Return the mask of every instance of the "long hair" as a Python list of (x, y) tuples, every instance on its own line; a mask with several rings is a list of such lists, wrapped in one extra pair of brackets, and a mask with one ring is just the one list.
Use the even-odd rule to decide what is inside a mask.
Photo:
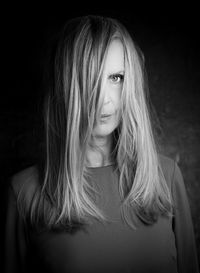
[(104, 65), (110, 43), (115, 39), (120, 39), (124, 50), (125, 72), (121, 100), (121, 117), (119, 126), (112, 134), (114, 143), (112, 155), (115, 161), (115, 167), (119, 174), (119, 192), (122, 199), (121, 211), (124, 219), (132, 228), (136, 226), (131, 215), (133, 211), (146, 224), (153, 224), (160, 214), (170, 216), (172, 205), (171, 196), (158, 159), (158, 148), (156, 144), (156, 137), (151, 123), (150, 102), (145, 80), (144, 58), (140, 50), (125, 27), (115, 19), (91, 15), (70, 20), (64, 27), (59, 34), (57, 42), (51, 55), (49, 77), (47, 81), (48, 90), (44, 102), (45, 140), (44, 174), (40, 192), (34, 196), (31, 208), (31, 222), (42, 221), (49, 227), (71, 225), (75, 223), (83, 223), (92, 217), (104, 222), (109, 220), (105, 214), (97, 207), (93, 199), (94, 194), (98, 194), (88, 182), (90, 173), (86, 160), (86, 152), (91, 142), (93, 128), (99, 118), (102, 106), (102, 86)]

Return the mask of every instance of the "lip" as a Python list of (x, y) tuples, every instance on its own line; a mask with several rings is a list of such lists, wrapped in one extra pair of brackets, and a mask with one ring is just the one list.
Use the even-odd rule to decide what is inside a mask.
[(113, 115), (101, 115), (100, 121), (103, 122), (105, 122), (109, 120), (112, 116)]
[(105, 114), (101, 115), (101, 118), (106, 118), (112, 116), (112, 114)]
[(112, 113), (106, 113), (108, 114), (104, 113), (100, 116), (103, 117), (112, 116), (114, 114)]

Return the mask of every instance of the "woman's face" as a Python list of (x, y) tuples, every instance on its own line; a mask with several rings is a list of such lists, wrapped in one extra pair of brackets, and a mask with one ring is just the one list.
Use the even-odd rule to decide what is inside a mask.
[(120, 103), (121, 93), (123, 85), (124, 75), (124, 53), (122, 43), (118, 40), (113, 40), (109, 47), (107, 56), (105, 62), (104, 70), (103, 72), (105, 81), (102, 88), (103, 94), (105, 94), (101, 115), (99, 122), (94, 129), (93, 136), (100, 137), (108, 136), (110, 134), (118, 127), (120, 119)]

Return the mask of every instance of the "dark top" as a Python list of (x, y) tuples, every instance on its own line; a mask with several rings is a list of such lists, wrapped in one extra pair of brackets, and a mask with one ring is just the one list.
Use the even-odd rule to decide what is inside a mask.
[(165, 178), (171, 190), (176, 209), (174, 210), (175, 216), (171, 218), (160, 217), (156, 223), (152, 225), (146, 225), (141, 222), (138, 228), (134, 230), (124, 223), (121, 217), (119, 208), (120, 202), (120, 198), (118, 190), (118, 184), (119, 178), (112, 165), (103, 167), (91, 168), (92, 174), (92, 183), (101, 190), (101, 197), (96, 200), (98, 205), (110, 218), (111, 222), (104, 225), (99, 222), (94, 220), (92, 225), (85, 230), (80, 230), (72, 234), (65, 231), (47, 231), (39, 233), (29, 228), (27, 223), (23, 220), (18, 211), (16, 203), (18, 193), (23, 184), (27, 183), (29, 190), (27, 193), (28, 198), (31, 198), (31, 192), (37, 178), (37, 170), (34, 166), (24, 170), (12, 177), (9, 193), (6, 227), (6, 272), (12, 273), (17, 272), (55, 272), (80, 273), (101, 272), (105, 273), (130, 272), (139, 273), (146, 272), (173, 273), (177, 272), (182, 273), (194, 273), (199, 272), (197, 258), (191, 214), (182, 175), (178, 166), (175, 161), (167, 157), (160, 155), (161, 164)]

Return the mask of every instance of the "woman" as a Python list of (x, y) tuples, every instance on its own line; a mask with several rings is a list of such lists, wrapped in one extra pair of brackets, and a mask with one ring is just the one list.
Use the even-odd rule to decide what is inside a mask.
[(20, 172), (12, 177), (10, 186), (6, 228), (6, 272), (113, 272), (198, 272), (197, 260), (192, 222), (182, 175), (178, 166), (173, 160), (159, 154), (151, 121), (144, 78), (143, 57), (124, 26), (116, 20), (97, 16), (87, 16), (70, 20), (60, 32), (49, 63), (48, 91), (44, 100), (45, 126), (45, 147), (44, 156), (38, 164)]

